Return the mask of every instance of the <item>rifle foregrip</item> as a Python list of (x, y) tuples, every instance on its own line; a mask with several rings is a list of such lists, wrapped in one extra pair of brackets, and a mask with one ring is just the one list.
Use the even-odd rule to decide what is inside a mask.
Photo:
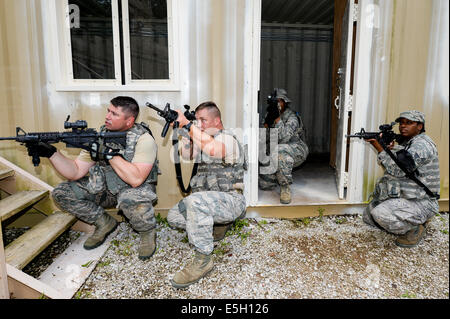
[(38, 155), (37, 154), (33, 154), (32, 157), (32, 162), (35, 167), (39, 166), (40, 162), (40, 159)]

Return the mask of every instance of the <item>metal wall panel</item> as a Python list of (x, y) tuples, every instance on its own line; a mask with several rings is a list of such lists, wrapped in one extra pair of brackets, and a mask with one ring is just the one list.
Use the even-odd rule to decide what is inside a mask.
[(262, 18), (263, 22), (270, 22), (307, 24), (322, 25), (332, 25), (333, 23), (334, 0), (262, 0)]
[[(49, 29), (57, 27), (50, 24), (48, 18), (55, 13), (46, 11), (48, 0), (0, 0), (0, 110), (4, 116), (0, 126), (1, 136), (14, 135), (16, 124), (28, 131), (63, 131), (63, 122), (69, 113), (72, 120), (83, 119), (87, 121), (90, 127), (98, 127), (103, 123), (109, 101), (114, 97), (120, 95), (128, 95), (134, 97), (142, 107), (139, 120), (149, 123), (158, 145), (158, 157), (162, 174), (159, 178), (157, 192), (159, 197), (157, 208), (169, 209), (183, 197), (177, 185), (172, 156), (172, 144), (170, 140), (170, 131), (164, 140), (160, 135), (164, 122), (155, 112), (144, 106), (147, 100), (158, 106), (163, 106), (169, 102), (173, 108), (182, 108), (183, 104), (188, 104), (194, 107), (207, 100), (215, 101), (221, 109), (224, 125), (228, 128), (241, 128), (243, 119), (245, 1), (239, 0), (214, 1), (210, 0), (179, 0), (176, 15), (180, 35), (178, 56), (180, 60), (180, 89), (176, 91), (123, 91), (60, 91), (56, 89), (54, 69), (56, 48), (51, 45)], [(38, 168), (33, 167), (24, 147), (15, 142), (0, 144), (0, 154), (44, 181), (54, 186), (63, 180), (44, 158)], [(79, 150), (65, 148), (64, 143), (56, 146), (69, 156), (75, 158)], [(184, 176), (190, 176), (191, 168), (188, 164), (182, 164)]]
[[(178, 19), (180, 32), (180, 90), (135, 92), (117, 91), (89, 92), (57, 92), (50, 66), (55, 64), (53, 49), (49, 44), (47, 19), (49, 12), (44, 12), (43, 0), (0, 0), (0, 110), (2, 114), (0, 129), (1, 136), (14, 135), (16, 125), (29, 131), (62, 130), (62, 124), (68, 113), (74, 119), (86, 119), (91, 127), (96, 127), (103, 123), (106, 106), (111, 98), (120, 94), (132, 95), (142, 105), (147, 100), (158, 106), (168, 102), (178, 107), (186, 103), (193, 106), (205, 100), (213, 100), (220, 104), (226, 127), (240, 127), (242, 122), (244, 75), (244, 33), (246, 2), (242, 0), (181, 0)], [(440, 156), (442, 188), (442, 198), (448, 198), (448, 134), (448, 88), (446, 97), (435, 85), (433, 73), (429, 73), (431, 63), (436, 60), (432, 55), (440, 49), (430, 45), (432, 33), (444, 37), (439, 30), (432, 28), (432, 12), (437, 1), (396, 0), (393, 16), (387, 16), (380, 10), (380, 26), (386, 18), (391, 20), (393, 27), (383, 38), (373, 34), (373, 50), (379, 54), (378, 62), (387, 73), (370, 79), (372, 87), (384, 86), (375, 90), (369, 100), (371, 107), (364, 123), (355, 123), (354, 129), (359, 130), (363, 124), (368, 130), (375, 130), (379, 124), (392, 120), (400, 110), (413, 107), (427, 112), (427, 131), (437, 144)], [(284, 35), (279, 35), (278, 31), (264, 30), (261, 59), (268, 59), (267, 52), (277, 57), (275, 62), (261, 70), (262, 83), (268, 78), (275, 78), (277, 83), (262, 84), (261, 89), (260, 113), (266, 97), (274, 87), (285, 87), (308, 124), (308, 135), (327, 129), (326, 111), (319, 108), (331, 105), (331, 101), (323, 102), (329, 95), (325, 69), (330, 65), (331, 51), (331, 30), (283, 30)], [(150, 123), (157, 141), (162, 173), (158, 186), (158, 208), (169, 208), (181, 198), (176, 182), (173, 165), (170, 160), (170, 140), (159, 137), (164, 122), (150, 110), (143, 108), (139, 119)], [(62, 180), (44, 159), (38, 168), (33, 167), (24, 147), (17, 144), (4, 142), (0, 147), (0, 154), (53, 186)], [(376, 179), (381, 174), (374, 152), (367, 146), (363, 174), (364, 195), (370, 194)], [(327, 150), (326, 140), (312, 141), (315, 151)], [(381, 49), (383, 39), (392, 39), (392, 49), (386, 50)], [(66, 154), (75, 157), (77, 151), (57, 145)], [(292, 72), (294, 68), (285, 69), (292, 64), (302, 65), (302, 72)], [(425, 97), (433, 86), (435, 91), (430, 99)], [(326, 32), (330, 32), (330, 41), (322, 41)], [(308, 69), (309, 78), (299, 81)], [(377, 6), (382, 7), (384, 1), (372, 1)], [(310, 90), (318, 91), (320, 95), (313, 97)], [(306, 36), (322, 40), (306, 41)], [(383, 92), (383, 98), (377, 99), (378, 92)], [(294, 53), (301, 48), (302, 55)], [(274, 5), (282, 0), (272, 0)], [(377, 69), (375, 64), (367, 68)]]
[(307, 130), (307, 141), (311, 153), (329, 153), (330, 124), (332, 55), (333, 45), (333, 33), (332, 29), (276, 26), (272, 27), (264, 25), (261, 32), (261, 76), (259, 110), (261, 122), (265, 113), (267, 96), (276, 88), (283, 88), (287, 90), (288, 96), (292, 101), (291, 108), (297, 111), (302, 118)]
[[(380, 124), (393, 122), (401, 111), (416, 109), (426, 114), (426, 133), (436, 143), (439, 155), (441, 182), (441, 199), (449, 199), (449, 109), (448, 80), (449, 76), (448, 61), (449, 52), (448, 45), (449, 6), (447, 0), (424, 1), (420, 0), (400, 0), (393, 2), (378, 0), (369, 0), (365, 4), (373, 14), (360, 22), (365, 27), (371, 29), (369, 39), (369, 53), (357, 50), (357, 54), (367, 54), (370, 62), (358, 66), (364, 76), (356, 79), (355, 94), (359, 94), (360, 87), (367, 85), (367, 96), (357, 97), (354, 104), (354, 114), (363, 108), (368, 111), (358, 115), (358, 120), (352, 117), (352, 132), (359, 131), (362, 126), (368, 131), (377, 131)], [(376, 151), (365, 142), (353, 140), (351, 144), (362, 144), (363, 160), (349, 163), (350, 187), (360, 189), (360, 195), (350, 199), (355, 202), (367, 201), (374, 189), (377, 180), (383, 173), (382, 167), (378, 164)]]

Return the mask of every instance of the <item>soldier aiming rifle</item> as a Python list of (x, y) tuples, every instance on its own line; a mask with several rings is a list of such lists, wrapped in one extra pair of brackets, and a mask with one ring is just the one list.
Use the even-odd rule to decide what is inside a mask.
[(376, 183), (371, 201), (363, 214), (363, 219), (367, 224), (378, 227), (397, 236), (395, 244), (399, 246), (408, 248), (416, 246), (424, 236), (428, 222), (439, 210), (438, 204), (440, 185), (440, 179), (438, 155), (436, 145), (425, 133), (425, 115), (418, 111), (408, 111), (400, 113), (395, 122), (399, 123), (400, 134), (396, 134), (391, 130), (395, 123), (380, 126), (380, 132), (370, 134), (362, 129), (359, 133), (349, 136), (362, 138), (374, 146), (378, 153), (378, 162), (385, 170), (384, 174)]
[[(115, 219), (105, 212), (104, 208), (118, 207), (128, 219), (133, 229), (140, 234), (139, 259), (144, 260), (150, 258), (156, 250), (156, 220), (154, 213), (153, 204), (156, 200), (156, 185), (158, 172), (157, 161), (157, 146), (149, 128), (145, 123), (135, 123), (139, 113), (139, 106), (132, 97), (120, 96), (111, 100), (105, 119), (105, 123), (100, 129), (101, 134), (115, 132), (127, 135), (125, 144), (110, 142), (105, 143), (105, 151), (99, 152), (99, 156), (92, 158), (88, 150), (83, 150), (75, 160), (66, 157), (52, 146), (45, 143), (40, 144), (38, 148), (39, 152), (44, 152), (55, 169), (69, 181), (60, 184), (53, 190), (52, 195), (56, 203), (64, 210), (74, 215), (81, 220), (95, 226), (95, 232), (84, 242), (84, 248), (89, 250), (97, 247), (105, 241), (108, 235), (114, 231), (118, 224)], [(114, 153), (110, 150), (119, 150)]]

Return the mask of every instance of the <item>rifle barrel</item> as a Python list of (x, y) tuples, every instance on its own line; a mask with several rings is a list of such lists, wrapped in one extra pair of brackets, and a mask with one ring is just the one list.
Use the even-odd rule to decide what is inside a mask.
[(147, 106), (153, 109), (159, 113), (163, 113), (164, 111), (155, 106), (148, 102), (147, 101), (146, 106)]
[(362, 138), (364, 136), (357, 134), (353, 134), (355, 135), (346, 135), (347, 138), (358, 137), (358, 138)]

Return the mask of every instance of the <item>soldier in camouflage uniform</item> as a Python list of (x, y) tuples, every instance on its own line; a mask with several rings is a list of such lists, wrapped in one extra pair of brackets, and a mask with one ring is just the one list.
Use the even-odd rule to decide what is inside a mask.
[(398, 246), (407, 248), (416, 246), (425, 234), (427, 221), (440, 211), (437, 200), (440, 188), (440, 177), (438, 155), (435, 143), (425, 133), (425, 115), (418, 111), (405, 111), (396, 120), (399, 124), (400, 134), (404, 140), (398, 145), (390, 147), (394, 154), (400, 150), (406, 150), (412, 157), (412, 165), (415, 169), (417, 178), (437, 196), (429, 196), (422, 187), (406, 176), (403, 170), (398, 166), (381, 146), (376, 139), (367, 140), (378, 150), (378, 162), (385, 170), (384, 175), (377, 181), (373, 195), (373, 199), (363, 213), (363, 220), (370, 225), (378, 227), (398, 236), (395, 242)]
[(95, 231), (84, 243), (84, 249), (93, 249), (102, 244), (110, 233), (119, 225), (115, 219), (105, 212), (104, 208), (119, 207), (129, 220), (132, 226), (140, 235), (139, 258), (143, 260), (151, 257), (156, 249), (156, 221), (153, 208), (153, 203), (157, 198), (155, 191), (158, 171), (156, 157), (157, 147), (148, 127), (145, 123), (134, 123), (139, 113), (139, 107), (136, 101), (129, 97), (117, 97), (111, 100), (105, 120), (105, 124), (101, 127), (100, 131), (127, 131), (126, 147), (109, 143), (106, 147), (120, 150), (121, 155), (114, 156), (102, 155), (94, 161), (87, 150), (83, 150), (75, 160), (66, 157), (52, 146), (46, 145), (54, 148), (52, 154), (47, 154), (51, 163), (59, 173), (69, 180), (60, 184), (53, 190), (52, 195), (56, 203), (64, 210), (72, 214), (86, 223), (95, 225)]
[(305, 128), (299, 115), (289, 107), (291, 101), (287, 96), (285, 89), (275, 89), (277, 92), (278, 105), (280, 116), (276, 118), (272, 127), (278, 130), (278, 144), (275, 150), (270, 150), (271, 156), (270, 163), (277, 163), (277, 169), (275, 173), (271, 174), (259, 174), (259, 187), (264, 190), (269, 190), (275, 188), (279, 183), (280, 187), (280, 203), (287, 204), (291, 202), (291, 193), (290, 184), (292, 184), (292, 172), (293, 168), (300, 166), (306, 159), (309, 153), (309, 149), (306, 143), (306, 137)]
[(181, 111), (177, 120), (184, 131), (189, 134), (190, 141), (186, 138), (182, 138), (182, 157), (196, 159), (198, 166), (197, 174), (191, 179), (192, 194), (183, 199), (168, 212), (168, 223), (172, 226), (186, 230), (190, 244), (194, 245), (195, 253), (193, 260), (173, 277), (172, 285), (177, 288), (184, 288), (196, 282), (209, 273), (213, 268), (213, 242), (222, 239), (234, 220), (244, 217), (246, 207), (245, 198), (243, 194), (243, 177), (246, 164), (244, 151), (241, 145), (232, 132), (223, 128), (219, 109), (214, 102), (205, 102), (198, 106), (195, 113), (198, 126), (194, 125), (186, 119)]

